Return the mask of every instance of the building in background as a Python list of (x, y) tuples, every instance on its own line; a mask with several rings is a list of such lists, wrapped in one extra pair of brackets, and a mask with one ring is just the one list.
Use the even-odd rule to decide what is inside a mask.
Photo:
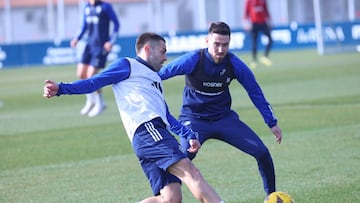
[[(206, 30), (210, 21), (224, 21), (234, 28), (241, 28), (243, 24), (243, 12), (244, 0), (104, 0), (112, 3), (116, 12), (121, 20), (121, 28), (120, 35), (125, 36), (136, 35), (145, 31), (152, 31), (160, 33), (173, 33)], [(66, 40), (71, 39), (81, 20), (81, 11), (86, 0), (33, 0), (29, 1), (21, 0), (0, 0), (0, 44), (20, 43), (46, 41), (57, 41)], [(297, 23), (301, 24), (314, 22), (313, 2), (317, 0), (303, 0), (299, 1), (291, 0), (269, 0), (269, 9), (272, 14), (272, 24), (275, 26), (288, 25), (291, 23)], [(343, 21), (352, 21), (360, 19), (360, 0), (319, 0), (324, 21), (338, 22)]]

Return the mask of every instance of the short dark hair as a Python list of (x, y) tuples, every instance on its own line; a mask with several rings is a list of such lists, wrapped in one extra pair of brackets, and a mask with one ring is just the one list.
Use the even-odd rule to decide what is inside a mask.
[(224, 35), (229, 35), (230, 37), (231, 30), (230, 32), (230, 28), (226, 23), (222, 22), (214, 22), (210, 25), (208, 33), (214, 33)]
[(166, 42), (164, 38), (161, 36), (155, 33), (151, 32), (145, 32), (138, 37), (136, 41), (136, 53), (139, 53), (142, 48), (143, 48), (146, 43), (151, 42), (156, 42), (161, 41)]

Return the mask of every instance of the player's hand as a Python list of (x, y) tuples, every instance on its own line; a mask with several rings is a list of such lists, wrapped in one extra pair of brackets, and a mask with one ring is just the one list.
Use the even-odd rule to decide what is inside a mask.
[(251, 31), (252, 27), (252, 25), (250, 21), (246, 19), (245, 21), (244, 19), (243, 26), (244, 30), (248, 32)]
[(72, 48), (75, 48), (78, 42), (79, 41), (75, 38), (71, 40), (70, 45)]
[(112, 48), (112, 44), (113, 45), (110, 41), (106, 41), (108, 42), (105, 42), (104, 46), (104, 50), (107, 52), (110, 52)]
[(190, 147), (186, 150), (191, 153), (195, 153), (198, 152), (198, 151), (201, 147), (201, 145), (198, 139), (190, 139), (189, 141)]
[(278, 143), (280, 144), (282, 140), (282, 133), (281, 128), (277, 125), (276, 125), (272, 127), (271, 130), (274, 135), (275, 138)]
[(50, 97), (56, 96), (57, 93), (59, 88), (57, 83), (51, 80), (45, 80), (44, 83), (45, 83), (44, 88), (43, 97), (48, 98), (52, 98)]

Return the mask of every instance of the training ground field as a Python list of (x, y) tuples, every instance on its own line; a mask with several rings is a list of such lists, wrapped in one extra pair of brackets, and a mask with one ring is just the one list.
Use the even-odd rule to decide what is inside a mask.
[[(35, 67), (0, 70), (0, 202), (75, 202), (108, 202), (133, 203), (153, 194), (134, 154), (121, 122), (110, 87), (103, 88), (108, 108), (102, 115), (94, 118), (83, 117), (79, 113), (85, 101), (84, 95), (62, 96), (58, 98), (46, 99), (42, 97), (43, 81), (47, 79), (69, 82), (75, 80), (75, 65), (67, 66)], [(250, 125), (262, 138), (271, 151), (276, 169), (278, 190), (289, 192), (298, 203), (349, 203), (360, 202), (360, 53), (347, 53), (334, 55), (318, 56), (315, 50), (303, 50), (302, 51), (272, 52), (273, 67), (259, 66), (253, 70), (267, 98), (272, 105), (283, 131), (283, 141), (280, 145), (275, 142), (273, 136), (252, 104), (241, 86), (234, 80), (232, 84), (233, 107), (244, 121)], [(194, 161), (205, 177), (224, 199), (227, 203), (261, 203), (265, 196), (255, 160), (251, 157), (222, 142), (211, 140), (204, 145)], [(179, 112), (184, 77), (178, 77), (164, 82), (165, 94), (171, 111), (176, 117)], [(184, 185), (183, 203), (196, 202)], [(250, 62), (248, 53), (239, 53), (245, 62)]]

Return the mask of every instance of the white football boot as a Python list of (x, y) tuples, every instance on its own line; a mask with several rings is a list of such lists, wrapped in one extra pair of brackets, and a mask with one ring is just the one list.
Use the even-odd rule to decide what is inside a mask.
[(88, 114), (89, 117), (94, 117), (102, 113), (106, 108), (106, 106), (102, 98), (102, 94), (97, 92), (95, 92), (94, 95), (94, 99), (95, 103), (94, 106)]
[(270, 66), (272, 65), (272, 62), (269, 58), (264, 56), (265, 57), (262, 57), (260, 58), (260, 62), (269, 67)]
[(83, 115), (87, 115), (91, 110), (94, 106), (93, 95), (93, 93), (88, 93), (90, 94), (86, 94), (86, 101), (85, 106), (81, 109), (80, 114)]

